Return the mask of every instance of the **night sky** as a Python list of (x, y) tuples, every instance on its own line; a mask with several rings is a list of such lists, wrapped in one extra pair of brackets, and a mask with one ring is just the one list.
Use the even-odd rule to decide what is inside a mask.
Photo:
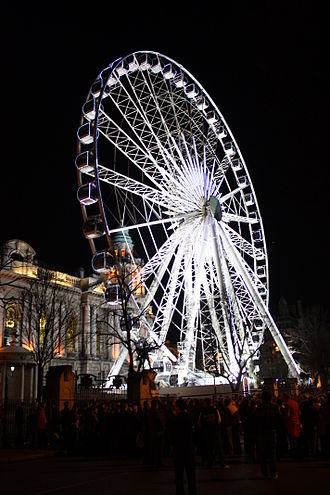
[(325, 2), (278, 1), (204, 2), (168, 2), (162, 6), (141, 2), (118, 2), (116, 7), (96, 3), (93, 10), (84, 10), (80, 3), (71, 13), (59, 8), (44, 10), (8, 6), (1, 25), (2, 67), (2, 211), (1, 240), (17, 238), (27, 241), (37, 251), (37, 258), (55, 268), (72, 273), (81, 265), (90, 271), (91, 252), (81, 230), (82, 218), (76, 195), (77, 185), (75, 164), (76, 136), (81, 110), (90, 86), (100, 71), (113, 60), (137, 50), (157, 51), (174, 59), (192, 73), (215, 101), (232, 131), (244, 157), (254, 186), (263, 220), (269, 256), (271, 305), (275, 305), (282, 294), (290, 303), (300, 299), (305, 303), (328, 303), (329, 297), (329, 121), (329, 7)]

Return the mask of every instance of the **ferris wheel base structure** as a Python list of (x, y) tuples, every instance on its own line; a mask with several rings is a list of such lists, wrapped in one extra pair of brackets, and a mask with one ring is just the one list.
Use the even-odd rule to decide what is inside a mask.
[[(113, 303), (113, 294), (118, 292), (116, 277), (119, 268), (112, 261), (123, 253), (131, 268), (130, 288), (132, 292), (132, 304), (141, 315), (146, 308), (152, 308), (153, 319), (141, 318), (150, 338), (158, 349), (154, 358), (158, 362), (164, 359), (174, 367), (180, 384), (221, 374), (229, 381), (237, 381), (242, 374), (253, 377), (264, 332), (269, 330), (282, 354), (291, 376), (299, 376), (299, 368), (268, 310), (269, 291), (267, 250), (262, 220), (256, 196), (248, 170), (233, 134), (216, 104), (197, 80), (182, 65), (157, 52), (139, 51), (118, 59), (102, 70), (91, 87), (82, 110), (81, 124), (78, 130), (78, 155), (76, 161), (78, 181), (78, 196), (84, 221), (83, 232), (90, 244), (93, 255), (92, 267), (102, 276), (105, 287), (105, 303)], [(123, 348), (109, 375), (119, 374), (128, 354)], [(167, 348), (166, 342), (174, 337), (177, 342), (177, 357)], [(134, 288), (143, 283), (144, 297), (134, 297)], [(140, 339), (139, 331), (132, 334), (135, 344)], [(114, 247), (117, 236), (121, 239), (120, 249)]]

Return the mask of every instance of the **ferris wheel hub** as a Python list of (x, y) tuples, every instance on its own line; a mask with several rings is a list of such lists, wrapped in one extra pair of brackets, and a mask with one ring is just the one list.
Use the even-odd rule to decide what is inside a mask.
[(207, 201), (205, 197), (201, 197), (199, 203), (199, 207), (200, 207), (203, 219), (205, 219), (207, 215)]

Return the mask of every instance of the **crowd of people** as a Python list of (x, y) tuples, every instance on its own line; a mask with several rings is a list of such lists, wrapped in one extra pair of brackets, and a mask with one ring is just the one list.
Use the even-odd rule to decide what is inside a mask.
[(173, 459), (177, 495), (184, 494), (184, 474), (187, 478), (189, 495), (196, 495), (195, 465), (196, 461), (207, 468), (230, 469), (231, 464), (244, 461), (256, 464), (256, 477), (262, 479), (278, 479), (277, 463), (288, 456), (296, 460), (310, 458), (330, 459), (330, 392), (322, 394), (308, 393), (292, 396), (286, 393), (274, 398), (267, 389), (255, 394), (233, 397), (171, 399), (160, 400), (155, 398), (142, 404), (130, 404), (126, 401), (90, 401), (71, 405), (67, 401), (60, 409), (58, 404), (42, 402), (29, 409), (20, 403), (15, 410), (15, 443), (17, 447), (27, 446), (42, 449), (52, 449), (62, 455), (97, 455), (135, 459), (157, 471), (168, 458)]
[[(174, 469), (177, 495), (184, 494), (184, 475), (187, 479), (189, 495), (196, 495), (195, 465), (199, 464), (206, 469), (228, 469), (240, 462), (255, 464), (256, 477), (262, 479), (278, 479), (278, 462), (290, 458), (298, 461), (312, 458), (330, 460), (330, 392), (319, 393), (305, 391), (297, 395), (281, 393), (276, 398), (266, 389), (249, 395), (219, 396), (215, 398), (153, 399), (140, 404), (131, 404), (124, 400), (92, 400), (79, 403), (63, 403), (41, 402), (34, 405), (18, 404), (13, 415), (15, 436), (11, 428), (11, 439), (15, 438), (15, 446), (39, 449), (50, 449), (59, 455), (72, 456), (106, 456), (110, 458), (131, 459), (144, 464), (149, 469), (157, 470), (171, 458)], [(0, 446), (8, 446), (9, 431), (6, 432), (4, 418), (10, 416), (8, 410), (0, 409)]]
[[(285, 393), (277, 398), (260, 394), (239, 396), (234, 399), (229, 397), (217, 398), (216, 402), (210, 399), (185, 399), (184, 404), (191, 418), (194, 449), (204, 465), (211, 466), (216, 462), (223, 466), (227, 465), (226, 458), (244, 456), (253, 463), (256, 459), (261, 430), (276, 432), (276, 458), (280, 459), (286, 456), (301, 457), (329, 457), (330, 443), (330, 394), (311, 394), (305, 393), (292, 397)], [(60, 413), (57, 405), (42, 403), (25, 415), (23, 405), (17, 408), (15, 418), (17, 444), (29, 444), (35, 447), (44, 448), (51, 446), (72, 453), (84, 452), (89, 453), (100, 452), (110, 455), (140, 457), (146, 462), (152, 463), (154, 467), (161, 465), (162, 458), (170, 454), (173, 442), (170, 433), (171, 422), (176, 415), (178, 408), (174, 399), (160, 400), (156, 398), (141, 405), (118, 401), (99, 402), (95, 400), (71, 406), (66, 402)], [(270, 404), (272, 408), (265, 408), (265, 401)]]

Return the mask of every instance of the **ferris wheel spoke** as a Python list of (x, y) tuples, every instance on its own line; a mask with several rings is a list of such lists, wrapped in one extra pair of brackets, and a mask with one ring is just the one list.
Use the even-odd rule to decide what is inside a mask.
[[(182, 236), (189, 235), (190, 230), (195, 230), (195, 226), (188, 223), (182, 225), (168, 237), (166, 241), (161, 248), (156, 250), (155, 256), (149, 257), (148, 250), (145, 245), (142, 236), (139, 236), (144, 247), (144, 252), (147, 254), (148, 260), (141, 269), (141, 277), (146, 284), (145, 306), (149, 305), (153, 302), (159, 311), (159, 304), (155, 299), (155, 295), (159, 288), (165, 292), (165, 288), (163, 278), (166, 273), (168, 277), (172, 276), (169, 267), (171, 260), (175, 254), (175, 252), (182, 241)], [(147, 283), (150, 277), (152, 282), (149, 288)], [(140, 272), (136, 275), (140, 276)]]
[[(217, 159), (218, 165), (217, 169), (214, 175), (214, 179), (216, 183), (219, 183), (220, 187), (224, 177), (229, 169), (231, 164), (231, 160), (226, 156), (225, 155), (219, 163), (219, 159)], [(215, 195), (219, 194), (219, 190), (215, 190)]]
[[(189, 227), (189, 233), (186, 228), (186, 239), (190, 240), (184, 245), (181, 241), (179, 245), (173, 261), (173, 265), (169, 273), (169, 277), (166, 291), (164, 291), (159, 313), (160, 317), (158, 324), (160, 335), (165, 336), (168, 330), (168, 322), (172, 319), (174, 312), (181, 320), (181, 326), (176, 326), (181, 334), (185, 333), (185, 341), (190, 339), (193, 327), (191, 322), (196, 320), (197, 312), (197, 294), (190, 299), (189, 294), (193, 291), (188, 288), (189, 270), (187, 266), (192, 263), (193, 253), (197, 242), (200, 237), (201, 225), (194, 224)], [(178, 307), (178, 299), (183, 289), (184, 291), (184, 301), (182, 311)], [(195, 310), (189, 312), (187, 309), (194, 299), (194, 304)], [(188, 322), (184, 330), (182, 326), (184, 320)], [(189, 302), (187, 307), (188, 298)]]
[(199, 212), (194, 213), (173, 217), (165, 218), (159, 219), (161, 220), (150, 221), (142, 223), (120, 227), (113, 229), (109, 229), (109, 234), (112, 234), (129, 230), (135, 230), (140, 229), (144, 227), (149, 227), (162, 224), (170, 223), (174, 223), (178, 222), (182, 220), (188, 220), (186, 219), (196, 218)]
[[(254, 247), (249, 243), (243, 239), (232, 229), (228, 225), (224, 224), (224, 228), (223, 231), (227, 233), (230, 240), (239, 254), (238, 254), (240, 261), (245, 267), (254, 283), (259, 293), (263, 298), (267, 298), (267, 291), (263, 281), (258, 276), (258, 271), (256, 274), (241, 255), (242, 252), (254, 258), (254, 256), (259, 256), (262, 262), (264, 262), (264, 258), (262, 250), (253, 252)], [(219, 236), (222, 238), (221, 230), (222, 231), (218, 223), (217, 228), (218, 226)], [(231, 261), (226, 250), (225, 248), (226, 254), (230, 261)], [(261, 265), (262, 267), (266, 265)], [(241, 273), (238, 274), (241, 275)]]
[[(160, 248), (156, 250), (155, 254), (150, 258), (148, 259), (143, 268), (143, 274), (144, 280), (148, 280), (150, 276), (154, 276), (156, 279), (161, 280), (168, 266), (170, 261), (182, 239), (179, 229), (168, 238)], [(148, 251), (146, 248), (145, 251), (148, 255)]]
[[(163, 278), (165, 273), (169, 274), (169, 269), (168, 267), (176, 249), (178, 244), (174, 239), (170, 238), (166, 242), (160, 251), (157, 251), (154, 256), (149, 259), (147, 263), (143, 266), (141, 270), (146, 289), (145, 304), (147, 307), (153, 302), (159, 309), (159, 305), (155, 298), (155, 294), (160, 287), (163, 291), (165, 289)], [(151, 276), (152, 280), (150, 287), (146, 284)]]
[(177, 302), (182, 289), (183, 279), (183, 269), (182, 264), (184, 253), (184, 248), (181, 244), (178, 249), (176, 254), (173, 260), (173, 264), (164, 290), (155, 321), (154, 328), (156, 332), (160, 337), (162, 339), (164, 339), (168, 331), (174, 313), (175, 311), (180, 318), (183, 318), (183, 314), (178, 307)]
[(224, 212), (222, 217), (223, 221), (228, 222), (234, 222), (252, 224), (257, 224), (259, 219), (247, 217), (244, 217), (240, 215), (235, 215), (230, 213)]
[(242, 190), (248, 186), (245, 184), (243, 184), (232, 190), (228, 193), (220, 197), (220, 204), (222, 204), (222, 205), (226, 202), (234, 199), (236, 194), (241, 193)]
[[(243, 314), (243, 318), (245, 322), (252, 322), (258, 318), (259, 313), (254, 301), (252, 298), (250, 293), (245, 286), (239, 273), (236, 272), (234, 267), (231, 264), (229, 259), (227, 259), (227, 265), (230, 276), (230, 279), (235, 292), (236, 297), (239, 302), (239, 305), (241, 309), (241, 313)], [(261, 288), (257, 285), (259, 292)]]
[[(153, 149), (156, 153), (156, 160), (160, 156), (168, 155), (172, 155), (172, 165), (174, 157), (171, 138), (179, 139), (180, 135), (183, 132), (195, 137), (203, 147), (204, 141), (201, 137), (205, 137), (201, 132), (203, 119), (200, 114), (194, 115), (194, 118), (187, 118), (188, 114), (194, 112), (195, 108), (178, 92), (174, 90), (173, 84), (164, 79), (156, 84), (152, 84), (151, 76), (149, 72), (148, 74), (142, 74), (145, 84), (148, 89), (147, 95), (143, 100), (139, 94), (139, 101), (144, 103), (144, 115), (153, 129), (156, 145)], [(197, 121), (201, 121), (197, 126)], [(154, 132), (158, 128), (158, 133)], [(141, 139), (145, 138), (141, 135)]]
[[(254, 245), (253, 245), (227, 224), (223, 224), (225, 229), (236, 247), (239, 251), (248, 255), (252, 258), (255, 256), (257, 251)], [(261, 254), (259, 250), (258, 252), (260, 254)]]
[(113, 187), (121, 189), (129, 193), (139, 196), (139, 197), (157, 204), (168, 210), (177, 211), (179, 206), (173, 206), (177, 201), (177, 197), (170, 194), (170, 192), (162, 190), (158, 190), (138, 181), (128, 177), (120, 173), (99, 165), (99, 170), (98, 175), (100, 180), (108, 184)]
[(101, 111), (103, 118), (100, 122), (98, 128), (99, 132), (128, 158), (137, 166), (142, 173), (158, 187), (162, 184), (162, 181), (166, 180), (172, 182), (173, 178), (171, 174), (155, 160), (153, 156), (131, 138), (125, 131), (120, 128), (116, 122), (112, 119), (103, 111)]
[[(121, 82), (110, 94), (112, 100), (138, 139), (152, 154), (155, 161), (171, 173), (170, 163), (164, 158), (163, 147), (163, 137), (169, 135), (167, 128), (160, 127), (160, 123), (164, 124), (159, 117), (155, 120), (155, 112), (145, 107), (149, 101), (153, 98), (152, 92), (146, 83), (145, 75), (135, 73), (134, 78), (140, 77), (139, 83), (132, 84), (131, 77), (128, 78), (132, 94), (127, 89)], [(162, 129), (157, 135), (155, 132), (156, 129)]]
[[(144, 95), (136, 94), (143, 109), (144, 119), (149, 129), (152, 129), (152, 136), (149, 137), (153, 140), (152, 148), (157, 160), (160, 158), (164, 159), (164, 151), (167, 150), (167, 154), (171, 152), (171, 144), (170, 137), (172, 133), (168, 123), (172, 120), (178, 128), (176, 112), (173, 112), (173, 102), (169, 92), (165, 80), (159, 83), (157, 87), (158, 93), (162, 93), (160, 101), (156, 91), (156, 87), (151, 84), (150, 78), (150, 74), (141, 73), (145, 90), (146, 90)], [(142, 132), (141, 137), (142, 141), (147, 141), (148, 145), (152, 144), (148, 140), (148, 136)], [(169, 108), (172, 112), (171, 119), (167, 119), (166, 115), (169, 114)], [(169, 97), (164, 97), (164, 93)], [(159, 131), (156, 133), (156, 128)]]
[[(187, 122), (187, 99), (182, 97), (179, 97), (173, 92), (170, 84), (164, 80), (162, 83), (158, 83), (157, 90), (150, 83), (150, 73), (137, 74), (132, 77), (140, 79), (136, 89), (129, 77), (131, 88), (135, 95), (134, 101), (125, 90), (124, 108), (123, 115), (134, 129), (147, 149), (151, 150), (157, 162), (163, 162), (163, 165), (170, 169), (169, 164), (174, 161), (168, 159), (171, 154), (171, 136), (179, 135), (184, 128), (187, 133), (186, 125), (182, 125)], [(204, 119), (199, 111), (194, 118), (188, 119), (188, 121), (193, 127), (190, 131), (194, 138), (213, 152), (208, 154), (219, 163), (219, 159), (215, 153), (208, 139), (202, 134), (202, 140), (199, 136), (203, 127), (202, 123)], [(224, 174), (225, 172), (227, 161), (224, 161), (221, 164), (217, 163)], [(196, 112), (195, 106), (190, 104), (189, 106), (192, 112)], [(195, 124), (199, 118), (201, 122), (196, 130)], [(175, 124), (174, 128), (167, 125), (172, 120)], [(168, 118), (169, 111), (171, 111), (171, 119)], [(160, 129), (158, 133), (154, 131)], [(143, 84), (141, 80), (143, 77)]]

